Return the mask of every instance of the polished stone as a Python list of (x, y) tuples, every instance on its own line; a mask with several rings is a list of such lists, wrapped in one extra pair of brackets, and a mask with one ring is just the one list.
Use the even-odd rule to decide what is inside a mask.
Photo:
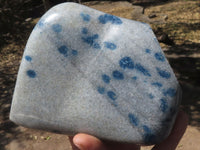
[(26, 46), (19, 71), (15, 88), (11, 110), (10, 119), (16, 123), (27, 127), (41, 129), (71, 135), (81, 132), (87, 133), (101, 138), (115, 141), (139, 143), (140, 144), (152, 144), (160, 142), (168, 136), (174, 123), (181, 98), (181, 90), (177, 80), (152, 30), (149, 25), (144, 23), (113, 16), (79, 4), (73, 3), (63, 3), (52, 8), (42, 17), (33, 30), (30, 36)]

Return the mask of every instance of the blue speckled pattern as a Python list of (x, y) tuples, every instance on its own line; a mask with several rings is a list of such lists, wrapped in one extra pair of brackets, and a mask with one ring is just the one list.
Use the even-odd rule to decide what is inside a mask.
[(75, 3), (64, 3), (54, 7), (44, 14), (33, 30), (27, 43), (19, 71), (12, 104), (10, 119), (19, 124), (27, 127), (41, 129), (67, 134), (74, 134), (78, 132), (82, 132), (94, 135), (100, 138), (124, 142), (130, 142), (142, 144), (152, 144), (160, 142), (166, 138), (169, 134), (173, 125), (177, 112), (181, 98), (181, 92), (180, 87), (172, 70), (166, 59), (152, 30), (147, 24), (110, 15)]

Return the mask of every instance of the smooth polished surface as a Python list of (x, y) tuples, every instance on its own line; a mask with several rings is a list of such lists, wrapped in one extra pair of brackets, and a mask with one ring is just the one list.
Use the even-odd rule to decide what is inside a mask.
[(179, 105), (181, 97), (181, 90), (174, 74), (168, 63), (150, 26), (144, 23), (121, 18), (114, 16), (74, 3), (63, 3), (52, 8), (42, 17), (35, 27), (27, 43), (19, 71), (11, 109), (10, 119), (16, 123), (27, 127), (41, 129), (66, 134), (74, 134), (80, 132), (91, 134), (104, 139), (125, 142), (130, 142), (144, 144), (153, 144), (161, 141), (168, 136), (173, 125)]

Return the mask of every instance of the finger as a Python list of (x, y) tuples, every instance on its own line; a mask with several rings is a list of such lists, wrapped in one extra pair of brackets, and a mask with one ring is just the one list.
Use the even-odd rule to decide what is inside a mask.
[(141, 147), (134, 144), (123, 143), (107, 141), (102, 141), (97, 138), (93, 136), (81, 133), (81, 134), (74, 135), (76, 136), (73, 138), (73, 142), (76, 146), (77, 147), (81, 150), (131, 150), (129, 149), (134, 150), (139, 150), (140, 148)]
[(75, 144), (76, 146), (77, 147), (81, 150), (106, 150), (103, 143), (100, 140), (93, 136), (81, 133), (76, 135), (75, 135), (73, 139), (74, 146)]
[(177, 118), (175, 122), (174, 126), (171, 132), (171, 133), (168, 138), (159, 144), (154, 146), (152, 150), (175, 150), (186, 129), (187, 128), (188, 120), (188, 116), (182, 111), (180, 111), (177, 116)]
[[(140, 146), (133, 144), (123, 143), (107, 141), (103, 141), (103, 142), (97, 138), (93, 136), (81, 133), (76, 135), (75, 135), (73, 139), (74, 146), (75, 144), (77, 148), (78, 147), (81, 150), (130, 150), (128, 149), (135, 150), (139, 150), (140, 148)], [(75, 148), (74, 150), (76, 150)]]
[(71, 144), (72, 148), (72, 150), (80, 150), (74, 145), (73, 140), (73, 136), (69, 136), (69, 140)]

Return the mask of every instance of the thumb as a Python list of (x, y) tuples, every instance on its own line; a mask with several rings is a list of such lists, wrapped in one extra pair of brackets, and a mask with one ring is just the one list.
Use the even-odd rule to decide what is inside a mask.
[(96, 137), (89, 135), (81, 133), (76, 135), (75, 135), (73, 139), (73, 144), (81, 150), (105, 150), (104, 144), (98, 139)]

